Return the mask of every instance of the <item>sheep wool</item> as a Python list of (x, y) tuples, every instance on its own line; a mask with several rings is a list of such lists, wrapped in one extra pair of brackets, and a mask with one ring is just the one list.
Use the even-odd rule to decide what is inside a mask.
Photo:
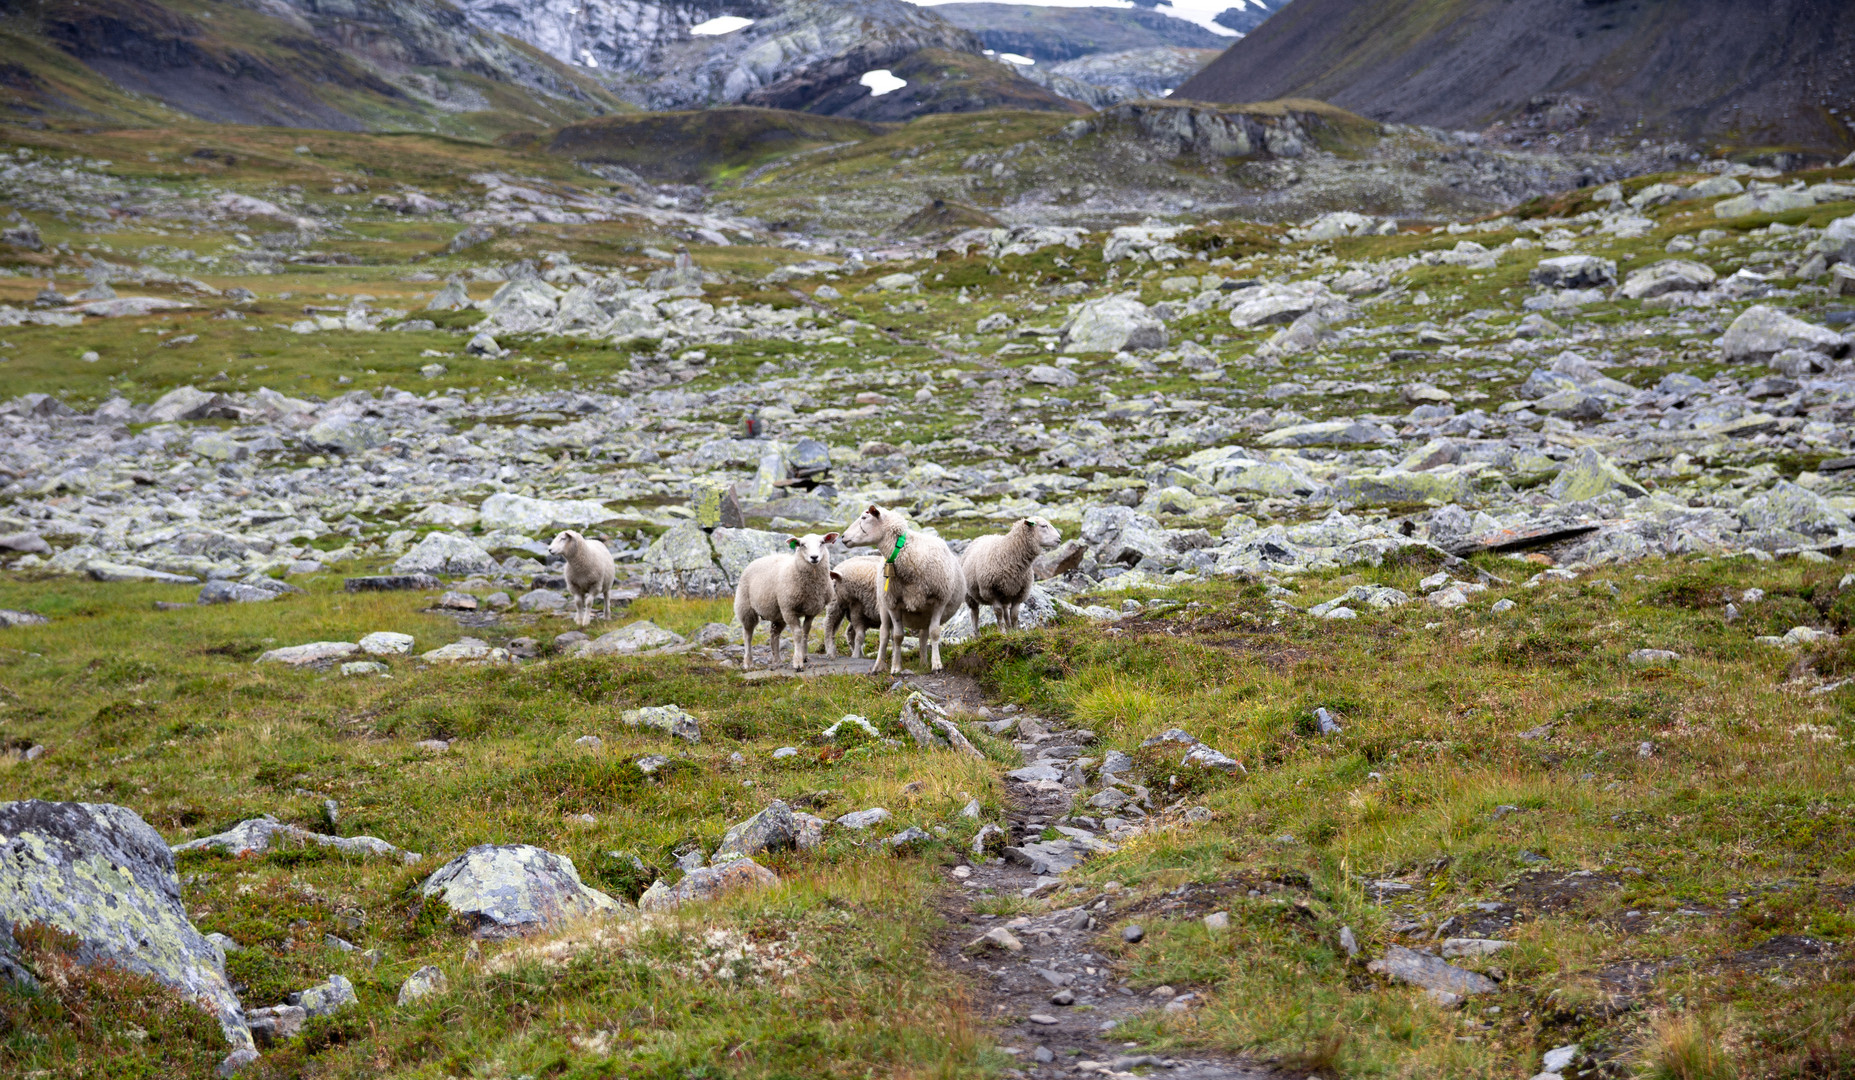
[(564, 576), (568, 589), (575, 601), (575, 620), (577, 626), (586, 626), (591, 620), (590, 602), (594, 596), (604, 596), (604, 617), (611, 619), (611, 592), (615, 576), (615, 565), (610, 551), (602, 541), (588, 539), (572, 529), (559, 533), (549, 545), (549, 551), (565, 558)]
[(890, 658), (890, 674), (901, 674), (901, 636), (909, 628), (921, 632), (921, 650), (931, 673), (942, 670), (940, 651), (941, 626), (957, 612), (965, 597), (965, 579), (959, 561), (945, 542), (929, 533), (912, 531), (897, 512), (872, 505), (849, 526), (844, 535), (846, 545), (872, 544), (884, 562), (885, 575), (879, 582), (880, 629), (876, 659), (870, 673), (880, 673), (886, 649)]
[(782, 634), (789, 625), (795, 634), (791, 666), (796, 672), (805, 666), (807, 647), (813, 619), (824, 613), (834, 596), (828, 547), (837, 540), (837, 533), (823, 535), (788, 536), (788, 552), (768, 555), (755, 560), (744, 569), (737, 585), (734, 612), (742, 627), (744, 647), (743, 670), (752, 669), (752, 637), (760, 621), (769, 623), (772, 663), (778, 660)]
[(834, 588), (834, 597), (827, 611), (825, 654), (836, 658), (836, 638), (838, 627), (848, 622), (847, 639), (850, 657), (862, 659), (866, 630), (880, 625), (880, 588), (883, 560), (876, 555), (855, 556), (834, 566), (830, 573)]
[(974, 634), (978, 632), (981, 605), (990, 606), (1000, 630), (1017, 630), (1021, 606), (1028, 597), (1034, 581), (1033, 565), (1038, 556), (1061, 543), (1061, 535), (1049, 521), (1041, 517), (1019, 519), (1006, 533), (976, 538), (962, 554), (960, 560), (966, 582), (965, 601), (970, 613)]

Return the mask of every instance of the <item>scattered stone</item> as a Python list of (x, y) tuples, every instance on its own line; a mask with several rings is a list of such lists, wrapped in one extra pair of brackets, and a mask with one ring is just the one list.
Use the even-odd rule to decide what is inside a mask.
[(175, 845), (172, 850), (175, 854), (199, 850), (213, 850), (234, 858), (265, 853), (280, 845), (279, 840), (328, 847), (346, 854), (369, 855), (394, 858), (410, 865), (423, 858), (419, 853), (406, 851), (372, 836), (342, 837), (318, 833), (279, 821), (270, 815), (243, 821), (223, 832)]
[(431, 997), (440, 996), (448, 992), (448, 981), (443, 971), (434, 966), (428, 965), (419, 968), (404, 980), (398, 992), (397, 1003), (401, 1008)]
[(1419, 987), (1435, 994), (1446, 995), (1449, 1000), (1437, 999), (1440, 1004), (1452, 1004), (1469, 995), (1496, 992), (1499, 985), (1485, 976), (1456, 967), (1433, 955), (1419, 952), (1400, 946), (1388, 946), (1383, 957), (1368, 964), (1366, 969), (1395, 981)]
[(676, 705), (646, 707), (635, 710), (628, 710), (621, 714), (621, 720), (629, 726), (636, 727), (640, 726), (654, 728), (672, 736), (693, 743), (700, 743), (700, 723), (696, 717), (686, 712)]
[(1143, 927), (1138, 924), (1129, 924), (1122, 929), (1121, 936), (1123, 941), (1131, 944), (1140, 942), (1144, 938), (1145, 932)]
[(309, 1018), (329, 1016), (346, 1007), (358, 1005), (358, 998), (351, 982), (340, 974), (330, 974), (325, 982), (286, 996), (286, 1004), (301, 1008)]

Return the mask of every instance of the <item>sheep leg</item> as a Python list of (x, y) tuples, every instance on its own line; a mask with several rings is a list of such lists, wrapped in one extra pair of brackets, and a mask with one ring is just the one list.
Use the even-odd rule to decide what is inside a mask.
[(604, 616), (609, 622), (612, 618), (611, 607), (611, 592), (612, 586), (609, 580), (605, 585), (603, 590), (604, 608)]
[(972, 636), (976, 639), (980, 631), (980, 606), (976, 601), (970, 600), (966, 603), (970, 616), (972, 628)]
[(784, 623), (773, 619), (769, 623), (771, 634), (769, 665), (769, 669), (777, 665), (781, 649), (781, 641), (785, 627)]
[(828, 658), (837, 658), (836, 640), (837, 630), (844, 620), (845, 616), (843, 610), (838, 605), (834, 604), (828, 609), (825, 630), (825, 639), (823, 653)]
[(929, 656), (931, 649), (931, 660), (927, 669), (929, 673), (939, 672), (943, 667), (940, 654), (941, 614), (937, 611), (930, 615), (929, 622), (921, 636), (921, 651), (924, 657)]
[(575, 622), (578, 627), (585, 627), (589, 621), (586, 610), (587, 606), (587, 594), (575, 593)]
[(793, 669), (798, 672), (806, 666), (810, 634), (813, 617), (808, 615), (799, 617), (796, 624), (793, 657)]
[(744, 671), (752, 669), (752, 637), (758, 621), (750, 614), (742, 618), (744, 650), (742, 665)]
[(1018, 628), (1017, 621), (1017, 604), (1009, 602), (1000, 606), (995, 616), (1004, 629), (1014, 631)]
[(882, 668), (885, 651), (890, 647), (891, 617), (886, 606), (880, 614), (878, 646), (870, 674), (879, 674)]

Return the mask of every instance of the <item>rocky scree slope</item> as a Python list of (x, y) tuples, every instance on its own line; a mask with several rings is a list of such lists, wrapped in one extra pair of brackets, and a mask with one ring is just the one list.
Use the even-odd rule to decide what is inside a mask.
[(1153, 9), (1072, 8), (993, 3), (953, 3), (933, 6), (933, 13), (976, 34), (987, 49), (1028, 57), (1042, 64), (1072, 60), (1089, 55), (1158, 47), (1222, 49), (1230, 39)]
[[(16, 31), (64, 52), (120, 92), (147, 96), (194, 117), (214, 122), (355, 130), (408, 127), (474, 133), (506, 131), (512, 113), (531, 125), (537, 119), (572, 119), (618, 107), (618, 102), (595, 82), (521, 44), (475, 28), (452, 6), (435, 2), (326, 4), (315, 0), (283, 0), (260, 7), (229, 4), (196, 13), (153, 0), (79, 0), (71, 4), (43, 5), (18, 2), (0, 8), (17, 19)], [(15, 111), (62, 113), (79, 109), (60, 85), (68, 74), (28, 66), (8, 81)]]
[(1241, 102), (1300, 96), (1322, 99), (1382, 120), (1474, 130), (1500, 121), (1537, 137), (1576, 131), (1600, 137), (1665, 138), (1742, 147), (1791, 146), (1845, 153), (1855, 145), (1845, 118), (1855, 105), (1855, 71), (1845, 62), (1855, 44), (1855, 8), (1832, 0), (1787, 0), (1751, 7), (1726, 0), (1640, 0), (1636, 2), (1453, 0), (1301, 0), (1269, 20), (1178, 91), (1179, 95), (1206, 101)]

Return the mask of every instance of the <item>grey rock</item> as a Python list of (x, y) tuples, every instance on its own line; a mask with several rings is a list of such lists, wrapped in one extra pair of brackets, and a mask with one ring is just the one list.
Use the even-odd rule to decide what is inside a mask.
[(1763, 305), (1755, 305), (1745, 310), (1731, 325), (1719, 343), (1723, 359), (1727, 362), (1765, 362), (1781, 352), (1793, 349), (1840, 357), (1849, 347), (1840, 334)]
[(790, 807), (783, 801), (775, 800), (757, 814), (728, 829), (712, 860), (717, 865), (731, 858), (756, 856), (768, 851), (790, 850), (798, 847), (800, 830), (799, 825)]
[(56, 803), (31, 800), (0, 803), (0, 881), (9, 883), (0, 896), (0, 968), (19, 969), (12, 927), (32, 922), (64, 931), (78, 939), (77, 960), (84, 964), (111, 963), (155, 979), (204, 1004), (218, 1019), (233, 1049), (252, 1049), (252, 1038), (240, 1004), (225, 975), (223, 953), (192, 926), (184, 906), (171, 852), (160, 836), (130, 809), (106, 804)]
[(397, 559), (393, 567), (395, 574), (420, 574), (461, 576), (476, 574), (495, 574), (501, 566), (492, 555), (470, 539), (456, 533), (434, 532), (427, 535), (412, 549)]
[(246, 1010), (246, 1019), (255, 1043), (259, 1048), (268, 1048), (301, 1034), (309, 1015), (307, 1008), (292, 1003), (274, 1006)]
[(565, 529), (582, 530), (617, 516), (600, 503), (589, 500), (547, 500), (507, 493), (498, 493), (488, 497), (481, 505), (479, 512), (480, 521), (485, 529), (505, 529), (533, 535)]
[(435, 966), (425, 965), (416, 970), (403, 981), (397, 995), (397, 1005), (404, 1007), (430, 997), (440, 996), (448, 992), (448, 980), (443, 971)]
[(52, 547), (38, 534), (30, 531), (0, 536), (0, 551), (7, 551), (30, 554), (49, 554)]
[(268, 602), (277, 598), (278, 593), (248, 585), (222, 580), (210, 580), (203, 586), (195, 603), (204, 605), (230, 603)]
[(704, 867), (689, 871), (675, 886), (667, 886), (658, 881), (639, 898), (638, 907), (647, 912), (669, 911), (689, 902), (710, 900), (727, 893), (745, 889), (767, 888), (778, 884), (779, 880), (774, 872), (761, 866), (752, 859), (743, 857), (730, 860), (718, 866)]
[(1533, 284), (1554, 289), (1577, 289), (1598, 288), (1616, 284), (1616, 264), (1612, 261), (1588, 255), (1565, 255), (1541, 260), (1528, 277)]
[(1453, 995), (1457, 998), (1470, 995), (1496, 992), (1499, 986), (1488, 977), (1456, 967), (1436, 956), (1395, 945), (1387, 946), (1384, 956), (1368, 964), (1368, 970), (1396, 981), (1419, 987), (1432, 992)]
[(1628, 663), (1633, 666), (1643, 667), (1668, 666), (1675, 664), (1680, 660), (1680, 655), (1672, 651), (1659, 649), (1645, 649), (1633, 650), (1628, 656)]
[(92, 579), (104, 582), (147, 582), (165, 584), (195, 584), (199, 581), (197, 577), (104, 560), (93, 559), (83, 567)]
[(423, 856), (402, 849), (372, 836), (341, 837), (318, 833), (279, 821), (269, 815), (243, 821), (223, 832), (176, 845), (171, 849), (175, 854), (198, 850), (213, 850), (232, 857), (262, 854), (277, 846), (279, 840), (329, 847), (347, 854), (366, 855), (394, 858), (408, 864), (416, 862)]
[(321, 665), (352, 656), (360, 648), (353, 642), (314, 642), (305, 644), (269, 650), (261, 654), (254, 663), (278, 663), (296, 667)]
[(1630, 272), (1620, 292), (1627, 298), (1640, 300), (1676, 292), (1694, 292), (1708, 290), (1717, 279), (1716, 273), (1704, 264), (1670, 258)]
[(1121, 936), (1123, 941), (1131, 944), (1138, 943), (1143, 940), (1145, 932), (1143, 927), (1138, 924), (1129, 924), (1122, 929)]
[(50, 622), (45, 616), (34, 613), (7, 609), (0, 609), (0, 629), (34, 625), (44, 625)]
[(1063, 328), (1064, 339), (1070, 349), (1079, 352), (1116, 352), (1126, 349), (1157, 349), (1165, 347), (1169, 339), (1166, 326), (1133, 296), (1112, 296), (1084, 302)]
[(432, 874), (421, 886), (421, 895), (443, 901), (453, 913), (470, 922), (474, 936), (482, 938), (505, 938), (543, 930), (574, 918), (592, 915), (619, 915), (627, 908), (606, 894), (583, 884), (571, 859), (528, 845), (482, 845), (473, 847)]
[(878, 807), (844, 814), (836, 819), (836, 824), (846, 828), (864, 830), (891, 819), (892, 813), (885, 808)]
[(355, 592), (431, 590), (441, 588), (441, 582), (430, 574), (418, 573), (378, 576), (368, 576), (347, 578), (344, 583), (344, 591)]
[(410, 653), (415, 643), (413, 636), (397, 632), (377, 631), (363, 636), (358, 643), (359, 650), (369, 655), (379, 656), (404, 655)]
[(697, 718), (683, 710), (677, 704), (662, 706), (652, 706), (623, 712), (621, 719), (629, 726), (643, 726), (653, 728), (692, 743), (700, 742), (700, 724)]
[(358, 998), (351, 981), (339, 974), (331, 974), (324, 982), (286, 996), (286, 1003), (303, 1009), (309, 1018), (313, 1018), (332, 1015), (343, 1008), (358, 1005)]
[(685, 644), (685, 638), (646, 620), (638, 620), (617, 630), (611, 631), (588, 643), (579, 651), (580, 656), (634, 655)]

